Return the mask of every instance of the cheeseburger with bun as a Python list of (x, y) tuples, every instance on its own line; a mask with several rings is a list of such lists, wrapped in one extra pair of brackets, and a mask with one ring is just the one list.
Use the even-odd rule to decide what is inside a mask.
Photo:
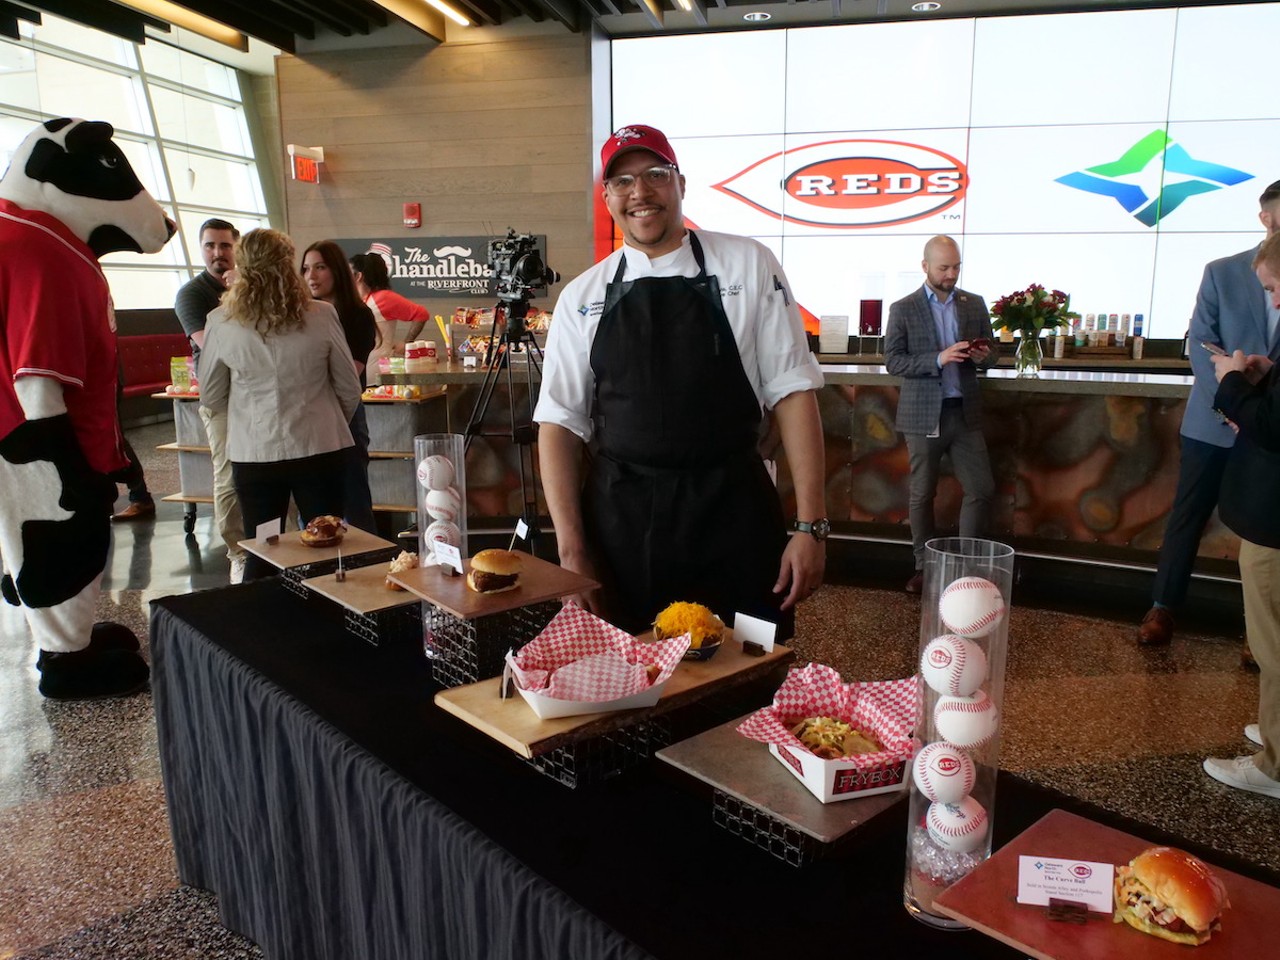
[(335, 545), (341, 542), (347, 529), (346, 523), (340, 517), (329, 515), (322, 515), (312, 519), (300, 533), (300, 541), (307, 546), (316, 547), (326, 547)]
[(507, 591), (517, 588), (522, 561), (519, 553), (501, 549), (487, 549), (479, 552), (471, 558), (471, 570), (467, 576), (467, 586), (476, 593), (494, 593)]
[(1202, 860), (1175, 848), (1156, 846), (1143, 851), (1126, 866), (1118, 867), (1115, 882), (1115, 922), (1123, 921), (1139, 931), (1177, 943), (1199, 946), (1209, 940), (1212, 931), (1220, 929), (1220, 915), (1229, 905), (1225, 887)]

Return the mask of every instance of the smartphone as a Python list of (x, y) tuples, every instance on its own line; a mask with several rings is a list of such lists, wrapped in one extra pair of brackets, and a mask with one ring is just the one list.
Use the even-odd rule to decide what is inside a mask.
[(970, 341), (969, 344), (970, 349), (979, 348), (990, 348), (992, 343), (991, 339), (983, 337), (984, 338), (976, 338)]
[(1208, 342), (1201, 342), (1200, 346), (1212, 354), (1220, 356), (1225, 356), (1226, 352), (1224, 348), (1215, 344)]

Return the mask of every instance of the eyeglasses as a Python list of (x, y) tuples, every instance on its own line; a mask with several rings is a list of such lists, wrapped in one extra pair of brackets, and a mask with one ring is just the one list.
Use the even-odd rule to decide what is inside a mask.
[(638, 180), (642, 181), (646, 186), (655, 189), (659, 189), (669, 186), (672, 182), (677, 172), (675, 167), (668, 165), (650, 167), (637, 175), (625, 174), (607, 178), (603, 181), (606, 192), (612, 196), (624, 196), (630, 193), (635, 187)]

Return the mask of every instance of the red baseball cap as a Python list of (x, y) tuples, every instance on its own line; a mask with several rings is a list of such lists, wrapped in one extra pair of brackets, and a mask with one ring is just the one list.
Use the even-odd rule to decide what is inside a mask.
[(622, 154), (638, 149), (650, 151), (674, 167), (679, 167), (675, 155), (666, 137), (661, 131), (649, 126), (636, 124), (621, 127), (607, 139), (601, 150), (602, 176), (608, 177), (611, 164)]

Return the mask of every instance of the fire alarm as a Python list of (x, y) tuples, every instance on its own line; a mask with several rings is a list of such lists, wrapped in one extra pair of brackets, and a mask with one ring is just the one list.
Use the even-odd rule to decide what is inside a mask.
[(411, 228), (417, 228), (421, 226), (421, 216), (420, 203), (403, 203), (403, 226)]

